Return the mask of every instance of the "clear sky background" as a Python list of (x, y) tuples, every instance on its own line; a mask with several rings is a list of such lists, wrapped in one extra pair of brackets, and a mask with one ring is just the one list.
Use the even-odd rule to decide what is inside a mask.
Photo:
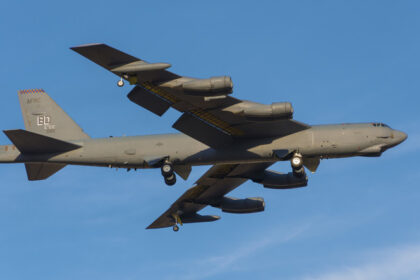
[[(261, 279), (326, 280), (420, 279), (420, 200), (419, 143), (420, 5), (418, 1), (88, 1), (69, 1), (3, 1), (0, 13), (0, 121), (1, 129), (24, 128), (16, 93), (18, 89), (43, 88), (93, 137), (101, 137), (175, 132), (170, 126), (180, 114), (173, 110), (160, 118), (130, 102), (125, 96), (132, 86), (116, 87), (117, 77), (71, 51), (69, 47), (81, 44), (103, 42), (151, 62), (169, 62), (175, 73), (203, 78), (225, 74), (233, 77), (235, 97), (265, 103), (288, 100), (294, 104), (296, 120), (312, 124), (379, 121), (409, 134), (407, 141), (377, 158), (357, 158), (322, 161), (317, 173), (311, 174), (308, 188), (293, 190), (268, 190), (249, 182), (234, 191), (231, 196), (242, 197), (263, 196), (266, 201), (266, 212), (247, 215), (226, 214), (209, 207), (203, 213), (222, 215), (221, 221), (183, 226), (177, 234), (170, 229), (144, 230), (148, 225), (168, 208), (209, 167), (195, 167), (187, 183), (181, 180), (172, 188), (165, 185), (158, 170), (130, 172), (102, 168), (69, 166), (44, 182), (28, 182), (23, 165), (0, 165), (0, 279), (84, 280), (185, 279)], [(279, 172), (291, 170), (288, 162), (274, 165)], [(2, 134), (0, 143), (9, 144), (9, 140)]]

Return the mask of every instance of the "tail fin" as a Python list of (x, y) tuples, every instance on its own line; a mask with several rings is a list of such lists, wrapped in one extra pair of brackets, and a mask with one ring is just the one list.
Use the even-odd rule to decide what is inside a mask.
[[(74, 140), (85, 139), (90, 138), (47, 94), (43, 89), (32, 89), (30, 90), (19, 90), (18, 94), (24, 121), (27, 132), (20, 130), (6, 132), (7, 136), (11, 139), (22, 153), (45, 152), (63, 152), (77, 148), (79, 146), (59, 140)], [(29, 180), (42, 180), (49, 177), (64, 167), (66, 164), (40, 163), (25, 163), (27, 174)]]
[(29, 90), (22, 90), (18, 91), (19, 99), (23, 116), (25, 127), (28, 131), (62, 140), (76, 140), (89, 138), (90, 137), (64, 112), (47, 94), (43, 89), (31, 89)]

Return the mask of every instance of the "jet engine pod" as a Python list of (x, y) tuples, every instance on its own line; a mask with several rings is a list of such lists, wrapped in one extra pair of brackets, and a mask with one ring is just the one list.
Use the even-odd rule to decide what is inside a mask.
[(291, 118), (293, 115), (293, 108), (291, 103), (287, 102), (277, 102), (270, 105), (266, 105), (257, 103), (250, 102), (243, 108), (243, 115), (248, 118), (255, 119), (270, 119), (287, 118)]
[(219, 204), (214, 207), (220, 208), (223, 212), (234, 213), (242, 214), (243, 213), (252, 213), (264, 211), (265, 205), (264, 199), (259, 197), (252, 198), (240, 199), (229, 197), (223, 197)]
[(206, 96), (212, 96), (216, 94), (228, 94), (232, 93), (233, 89), (233, 84), (230, 76), (222, 76), (220, 77), (214, 77), (207, 79), (196, 79), (186, 82), (182, 84), (182, 88), (184, 92), (191, 95)]
[(265, 188), (280, 189), (288, 189), (302, 187), (306, 186), (308, 180), (306, 175), (299, 177), (295, 176), (293, 172), (290, 172), (286, 174), (275, 172), (276, 171), (266, 170), (261, 177), (253, 180), (254, 182), (262, 184)]

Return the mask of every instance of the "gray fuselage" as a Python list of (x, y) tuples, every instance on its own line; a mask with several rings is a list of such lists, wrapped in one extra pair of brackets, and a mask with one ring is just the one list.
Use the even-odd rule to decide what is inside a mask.
[(236, 144), (223, 149), (213, 149), (183, 134), (169, 134), (142, 136), (120, 137), (89, 139), (70, 141), (83, 147), (72, 151), (58, 154), (22, 154), (12, 145), (0, 146), (0, 163), (11, 163), (44, 162), (94, 166), (129, 168), (150, 168), (150, 162), (163, 157), (167, 157), (176, 165), (204, 165), (230, 163), (274, 162), (280, 160), (275, 154), (275, 150), (285, 150), (299, 152), (303, 157), (334, 158), (357, 156), (380, 156), (382, 152), (402, 142), (407, 138), (407, 134), (378, 123), (363, 123), (355, 124), (320, 125), (283, 137), (242, 140)]

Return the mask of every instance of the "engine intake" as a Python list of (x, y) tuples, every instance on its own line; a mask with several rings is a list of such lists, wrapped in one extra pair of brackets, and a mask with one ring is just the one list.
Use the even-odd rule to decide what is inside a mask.
[(207, 79), (197, 79), (183, 83), (182, 86), (184, 92), (191, 95), (207, 96), (211, 96), (217, 94), (228, 94), (232, 93), (233, 89), (233, 83), (230, 76), (222, 76), (220, 77), (214, 77)]
[(307, 176), (303, 174), (303, 176), (298, 177), (292, 172), (285, 174), (269, 170), (263, 172), (262, 177), (252, 179), (254, 182), (262, 184), (265, 188), (280, 189), (288, 189), (302, 187), (307, 186), (307, 180), (308, 182)]
[(212, 205), (212, 206), (219, 208), (224, 212), (232, 213), (236, 213), (240, 214), (245, 213), (252, 213), (264, 211), (265, 207), (265, 203), (263, 198), (258, 197), (252, 198), (240, 199), (229, 197), (223, 197), (221, 201), (216, 205)]

